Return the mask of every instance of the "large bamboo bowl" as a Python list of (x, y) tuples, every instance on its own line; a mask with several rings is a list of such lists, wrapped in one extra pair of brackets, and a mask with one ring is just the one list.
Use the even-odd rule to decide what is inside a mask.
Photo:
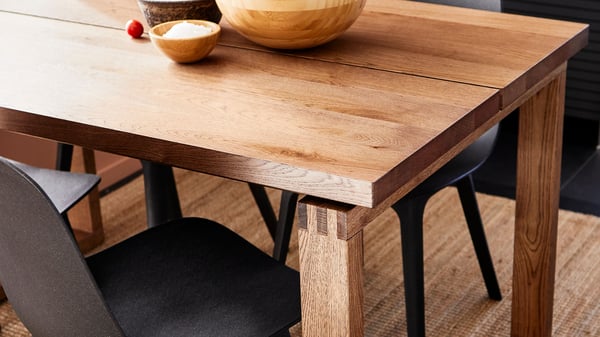
[(261, 45), (278, 49), (300, 49), (314, 47), (333, 40), (349, 28), (362, 12), (366, 0), (216, 0), (223, 15), (235, 30), (250, 40)]

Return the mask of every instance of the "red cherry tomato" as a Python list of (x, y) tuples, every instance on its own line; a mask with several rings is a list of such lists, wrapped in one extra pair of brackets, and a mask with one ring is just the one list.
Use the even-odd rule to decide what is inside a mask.
[(130, 19), (126, 24), (126, 30), (129, 35), (134, 38), (140, 38), (144, 30), (143, 25), (138, 21), (134, 19)]

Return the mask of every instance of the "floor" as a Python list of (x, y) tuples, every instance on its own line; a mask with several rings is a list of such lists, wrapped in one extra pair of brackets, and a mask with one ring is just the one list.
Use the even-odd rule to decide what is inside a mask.
[[(573, 211), (600, 216), (600, 153), (598, 133), (599, 129), (599, 122), (566, 117), (565, 122), (562, 163), (560, 208)], [(487, 161), (475, 174), (476, 187), (479, 192), (506, 197), (514, 198), (515, 190), (517, 134), (518, 121), (517, 115), (513, 114), (503, 121), (495, 150)]]

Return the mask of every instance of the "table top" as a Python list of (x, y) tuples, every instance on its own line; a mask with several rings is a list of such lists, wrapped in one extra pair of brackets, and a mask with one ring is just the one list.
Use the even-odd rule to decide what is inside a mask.
[(193, 65), (176, 65), (155, 50), (148, 39), (132, 40), (124, 32), (122, 26), (129, 17), (142, 17), (135, 3), (63, 0), (46, 6), (44, 1), (19, 2), (0, 0), (0, 19), (8, 29), (0, 30), (3, 51), (0, 55), (0, 128), (134, 157), (361, 206), (374, 207), (408, 182), (424, 178), (493, 124), (499, 111), (510, 107), (517, 98), (583, 47), (587, 40), (587, 25), (515, 16), (506, 21), (507, 14), (470, 10), (406, 1), (370, 0), (357, 22), (339, 38), (326, 45), (305, 51), (279, 52), (263, 48), (244, 39), (223, 22), (222, 40), (207, 60)]

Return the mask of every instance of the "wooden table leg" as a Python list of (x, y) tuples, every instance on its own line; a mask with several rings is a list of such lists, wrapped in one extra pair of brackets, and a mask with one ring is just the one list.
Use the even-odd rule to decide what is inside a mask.
[(302, 332), (304, 337), (364, 337), (363, 292), (363, 235), (362, 230), (348, 240), (340, 240), (337, 235), (338, 226), (346, 227), (346, 210), (335, 204), (329, 205), (322, 203), (306, 203), (300, 202), (299, 209), (300, 224), (299, 229), (300, 261), (302, 308)]
[(561, 160), (565, 86), (565, 71), (520, 107), (517, 172), (515, 241), (513, 274), (512, 337), (546, 337), (552, 335), (552, 318), (555, 272), (557, 231)]

